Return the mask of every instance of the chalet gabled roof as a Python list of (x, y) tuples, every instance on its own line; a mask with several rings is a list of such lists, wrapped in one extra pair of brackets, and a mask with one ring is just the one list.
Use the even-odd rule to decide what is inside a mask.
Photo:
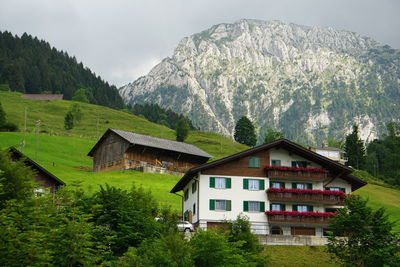
[(93, 156), (94, 152), (101, 143), (108, 135), (111, 131), (124, 139), (131, 144), (135, 144), (167, 150), (172, 151), (193, 155), (206, 158), (213, 158), (213, 156), (193, 145), (181, 142), (174, 141), (135, 133), (113, 129), (108, 129), (105, 133), (91, 150), (88, 154), (88, 156)]
[(24, 163), (30, 166), (35, 170), (38, 172), (42, 173), (52, 180), (55, 181), (56, 184), (61, 185), (66, 185), (64, 182), (48, 171), (41, 166), (37, 163), (12, 146), (13, 147), (9, 147), (8, 150), (12, 155), (13, 157), (17, 159), (24, 158)]
[(325, 168), (334, 171), (339, 174), (341, 174), (341, 178), (347, 180), (352, 186), (352, 187), (357, 189), (367, 184), (367, 183), (350, 174), (354, 170), (339, 163), (294, 143), (287, 139), (282, 138), (269, 143), (260, 145), (236, 154), (231, 155), (224, 158), (189, 169), (185, 174), (172, 189), (170, 192), (174, 193), (182, 190), (186, 185), (198, 172), (218, 166), (232, 161), (241, 158), (245, 157), (257, 152), (277, 147), (283, 148), (294, 153), (319, 164)]

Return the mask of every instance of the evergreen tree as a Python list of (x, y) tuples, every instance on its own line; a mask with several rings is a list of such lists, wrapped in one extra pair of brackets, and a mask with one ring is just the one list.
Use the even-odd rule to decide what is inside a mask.
[(64, 123), (64, 128), (67, 130), (71, 130), (74, 126), (74, 119), (73, 115), (71, 111), (68, 111), (66, 115), (65, 114)]
[(182, 118), (178, 121), (178, 123), (176, 129), (176, 140), (180, 142), (184, 142), (184, 140), (188, 137), (189, 131), (189, 126), (186, 120)]
[(350, 196), (345, 199), (347, 207), (338, 210), (338, 215), (332, 218), (330, 225), (332, 232), (328, 239), (328, 252), (335, 254), (342, 264), (342, 266), (359, 266), (370, 267), (397, 266), (400, 261), (400, 245), (399, 247), (400, 240), (398, 234), (392, 232), (393, 223), (389, 221), (389, 219), (383, 208), (373, 211), (367, 204), (367, 200), (364, 200), (357, 196)]
[(75, 91), (73, 96), (72, 99), (74, 101), (82, 102), (85, 103), (89, 103), (88, 96), (86, 94), (86, 90), (83, 88), (79, 88), (79, 89)]
[(1, 102), (0, 103), (0, 131), (11, 132), (19, 131), (18, 130), (18, 126), (15, 124), (11, 122), (7, 122), (6, 115), (5, 111), (4, 110), (2, 107)]
[(267, 131), (264, 139), (264, 143), (268, 143), (284, 137), (284, 134), (281, 132), (277, 131), (273, 129), (267, 129)]
[(256, 137), (255, 128), (251, 121), (247, 118), (248, 117), (242, 116), (238, 121), (235, 127), (234, 139), (239, 143), (244, 144), (248, 146), (254, 146), (256, 143)]
[(365, 167), (365, 163), (366, 159), (364, 143), (363, 142), (359, 137), (358, 126), (354, 124), (353, 128), (353, 132), (347, 136), (346, 137), (344, 150), (345, 150), (347, 158), (348, 158), (347, 165), (347, 166), (351, 166), (358, 169), (364, 169)]

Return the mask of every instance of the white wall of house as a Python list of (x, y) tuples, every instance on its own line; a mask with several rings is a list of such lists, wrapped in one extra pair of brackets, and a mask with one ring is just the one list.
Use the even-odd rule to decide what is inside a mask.
[(270, 160), (281, 160), (281, 165), (283, 166), (287, 166), (292, 167), (291, 162), (294, 161), (306, 161), (312, 163), (307, 167), (320, 168), (321, 168), (321, 166), (302, 157), (292, 153), (284, 149), (278, 149), (274, 148), (269, 151), (270, 153)]
[(345, 193), (348, 194), (352, 192), (351, 189), (351, 184), (350, 184), (346, 181), (340, 178), (337, 178), (330, 183), (325, 186), (328, 187), (336, 187), (345, 188)]
[[(197, 178), (194, 178), (186, 185), (183, 191), (183, 195), (185, 191), (188, 190), (188, 198), (186, 201), (184, 200), (183, 208), (183, 212), (188, 211), (192, 211), (192, 223), (196, 223), (198, 220), (198, 195), (199, 191)], [(193, 194), (192, 191), (192, 185), (193, 183), (197, 183), (197, 188), (195, 192)], [(195, 204), (195, 211), (193, 208), (193, 204)]]
[[(244, 201), (261, 201), (265, 203), (265, 210), (269, 204), (267, 200), (267, 195), (265, 191), (268, 187), (269, 182), (267, 178), (255, 177), (231, 176), (209, 175), (200, 175), (199, 184), (200, 192), (199, 208), (200, 220), (212, 222), (230, 220), (235, 220), (240, 213), (247, 216), (252, 225), (252, 230), (261, 234), (266, 234), (267, 228), (267, 218), (264, 212), (256, 211), (258, 212), (244, 212)], [(231, 189), (224, 189), (210, 188), (210, 177), (220, 177), (231, 178)], [(231, 211), (224, 211), (210, 210), (210, 199), (225, 200), (231, 200)], [(265, 190), (255, 190), (243, 189), (243, 179), (253, 179), (264, 180), (265, 186)]]

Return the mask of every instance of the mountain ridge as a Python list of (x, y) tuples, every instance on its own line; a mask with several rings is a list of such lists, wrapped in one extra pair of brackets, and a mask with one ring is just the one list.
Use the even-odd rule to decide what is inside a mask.
[(248, 116), (257, 126), (261, 137), (268, 127), (283, 131), (288, 138), (301, 142), (320, 143), (328, 137), (340, 139), (351, 130), (352, 123), (359, 124), (362, 138), (370, 141), (382, 134), (386, 122), (397, 119), (400, 114), (398, 106), (400, 99), (399, 72), (400, 52), (357, 33), (330, 28), (305, 26), (274, 21), (244, 20), (233, 23), (222, 23), (196, 34), (183, 38), (178, 44), (172, 56), (164, 59), (151, 70), (148, 74), (118, 89), (126, 103), (155, 103), (186, 115), (201, 129), (219, 132), (232, 137), (235, 123), (242, 115)]

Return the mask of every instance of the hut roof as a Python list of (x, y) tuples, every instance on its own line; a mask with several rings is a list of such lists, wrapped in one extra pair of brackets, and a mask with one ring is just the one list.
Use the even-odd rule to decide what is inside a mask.
[(174, 141), (140, 134), (114, 129), (108, 129), (105, 133), (91, 150), (88, 154), (88, 156), (93, 156), (94, 152), (97, 148), (100, 143), (107, 137), (110, 132), (112, 132), (118, 135), (130, 143), (135, 144), (167, 150), (174, 151), (191, 155), (194, 155), (206, 158), (213, 158), (213, 156), (193, 145), (181, 142)]

